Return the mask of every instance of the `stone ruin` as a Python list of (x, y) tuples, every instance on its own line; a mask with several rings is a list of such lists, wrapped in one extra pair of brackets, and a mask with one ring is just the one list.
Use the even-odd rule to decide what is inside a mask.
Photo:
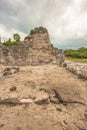
[(63, 51), (58, 49), (54, 47), (53, 46), (50, 41), (49, 35), (47, 29), (43, 27), (38, 27), (40, 28), (36, 28), (33, 30), (33, 34), (29, 35), (30, 36), (25, 37), (24, 41), (19, 44), (15, 46), (11, 46), (7, 47), (9, 46), (0, 45), (0, 64), (7, 65), (16, 65), (23, 66), (32, 65), (36, 65), (53, 64), (60, 64), (64, 62), (64, 55)]

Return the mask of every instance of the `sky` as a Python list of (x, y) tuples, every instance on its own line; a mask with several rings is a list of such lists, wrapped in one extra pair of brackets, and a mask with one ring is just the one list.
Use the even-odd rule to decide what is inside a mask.
[(8, 38), (13, 36), (14, 33), (19, 33), (23, 40), (25, 36), (27, 36), (29, 33), (30, 29), (37, 27), (42, 26), (47, 28), (50, 36), (51, 42), (56, 47), (65, 49), (72, 48), (78, 48), (82, 46), (83, 46), (87, 47), (87, 0), (13, 0), (0, 0), (0, 35), (2, 39), (2, 41), (8, 39)]

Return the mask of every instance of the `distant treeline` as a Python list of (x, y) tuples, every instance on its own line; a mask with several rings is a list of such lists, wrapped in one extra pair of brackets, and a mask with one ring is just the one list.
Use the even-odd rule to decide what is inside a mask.
[(80, 48), (76, 50), (70, 49), (65, 50), (64, 52), (66, 57), (79, 58), (87, 58), (87, 48), (83, 47)]

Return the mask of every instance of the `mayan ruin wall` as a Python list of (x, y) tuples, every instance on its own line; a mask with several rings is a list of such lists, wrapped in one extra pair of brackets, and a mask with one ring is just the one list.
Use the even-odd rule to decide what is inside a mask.
[(17, 65), (24, 66), (31, 65), (35, 65), (52, 64), (59, 64), (63, 62), (64, 60), (64, 56), (63, 51), (58, 49), (54, 47), (53, 46), (50, 41), (49, 34), (46, 28), (42, 27), (38, 27), (40, 28), (35, 28), (33, 34), (29, 35), (30, 36), (25, 37), (24, 41), (19, 44), (15, 46), (10, 46), (8, 47), (1, 44), (0, 45), (0, 64), (7, 65)]

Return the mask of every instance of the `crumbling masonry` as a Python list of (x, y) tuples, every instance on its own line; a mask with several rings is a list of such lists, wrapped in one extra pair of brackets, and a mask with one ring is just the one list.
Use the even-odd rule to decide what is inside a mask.
[(53, 64), (60, 64), (64, 62), (64, 56), (63, 51), (53, 47), (53, 46), (50, 41), (49, 35), (47, 29), (43, 27), (38, 27), (40, 28), (35, 28), (33, 32), (34, 33), (26, 37), (25, 38), (23, 42), (15, 46), (9, 46), (9, 47), (2, 45), (0, 45), (0, 64), (7, 65), (17, 65), (21, 66), (32, 65), (36, 65)]

